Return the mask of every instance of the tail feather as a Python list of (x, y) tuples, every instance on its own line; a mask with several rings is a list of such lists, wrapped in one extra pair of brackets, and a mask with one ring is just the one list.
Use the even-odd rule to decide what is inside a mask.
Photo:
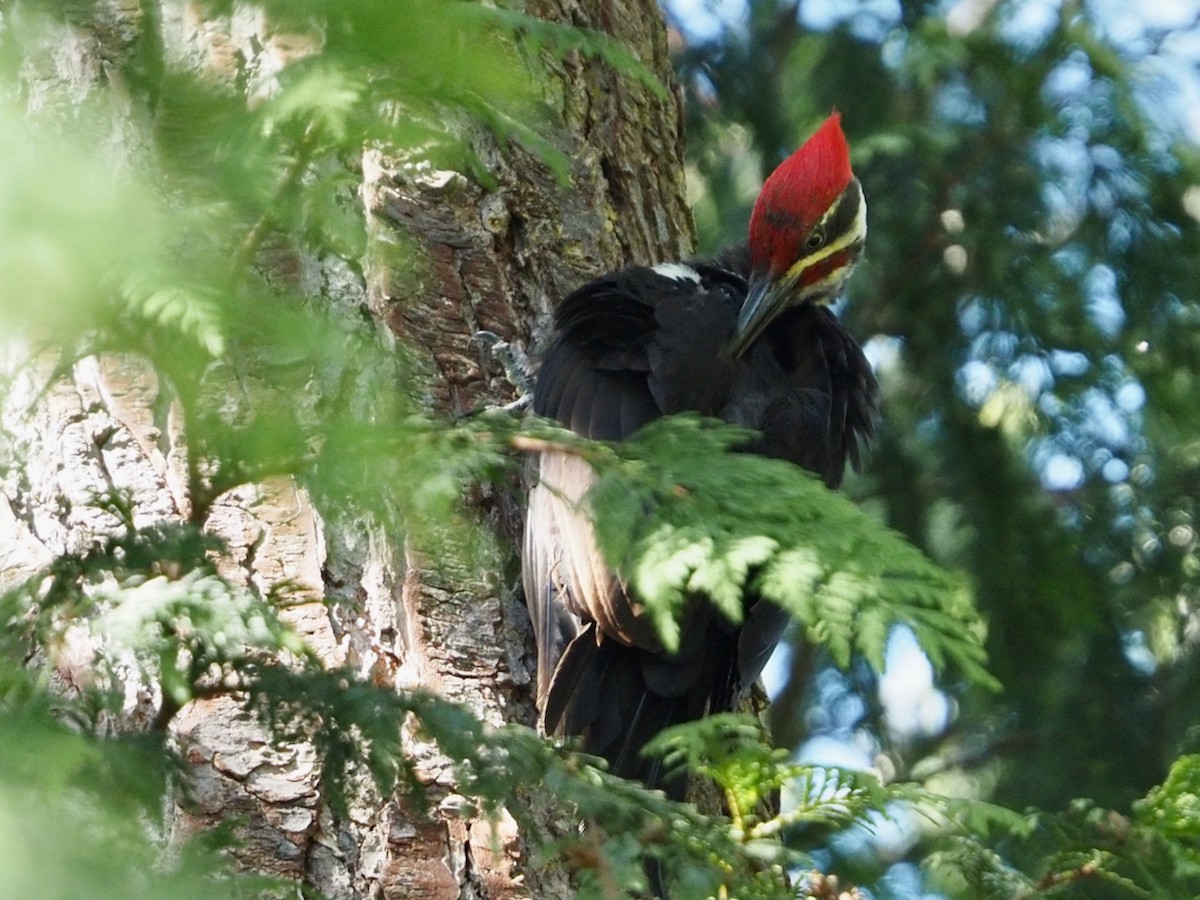
[(549, 734), (579, 734), (600, 716), (599, 665), (595, 623), (589, 623), (565, 647), (555, 666), (546, 691), (541, 716), (542, 729)]
[[(597, 635), (594, 625), (587, 626), (568, 644), (556, 667), (542, 711), (542, 725), (548, 733), (581, 736), (583, 751), (606, 759), (613, 774), (666, 790), (668, 794), (681, 800), (687, 786), (682, 778), (665, 778), (661, 759), (643, 756), (644, 746), (664, 729), (698, 719), (710, 713), (731, 707), (736, 680), (732, 647), (712, 646), (714, 642), (733, 644), (729, 636), (718, 630), (706, 636), (710, 652), (678, 658), (629, 646)], [(674, 668), (674, 678), (665, 677)]]

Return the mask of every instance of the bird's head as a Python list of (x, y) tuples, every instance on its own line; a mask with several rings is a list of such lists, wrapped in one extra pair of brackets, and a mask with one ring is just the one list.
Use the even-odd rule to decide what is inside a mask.
[(778, 166), (763, 185), (748, 225), (751, 260), (750, 290), (739, 316), (734, 342), (735, 353), (741, 354), (782, 310), (803, 302), (826, 303), (838, 293), (862, 252), (866, 233), (866, 207), (861, 187), (851, 170), (847, 143), (840, 126), (840, 116), (835, 111), (810, 139)]

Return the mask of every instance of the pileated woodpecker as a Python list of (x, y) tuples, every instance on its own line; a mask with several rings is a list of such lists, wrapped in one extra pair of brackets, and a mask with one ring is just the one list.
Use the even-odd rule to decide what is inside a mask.
[[(877, 384), (861, 349), (828, 309), (862, 253), (866, 230), (864, 194), (850, 167), (848, 149), (836, 112), (765, 181), (751, 216), (748, 241), (710, 260), (627, 268), (592, 281), (567, 296), (557, 309), (555, 335), (542, 363), (534, 392), (533, 411), (592, 439), (620, 441), (656, 417), (690, 410), (754, 429), (761, 435), (744, 449), (799, 464), (836, 487), (849, 460), (857, 466), (859, 444), (873, 436)], [(666, 727), (731, 708), (739, 690), (755, 682), (787, 623), (784, 612), (755, 596), (746, 596), (744, 623), (735, 627), (702, 597), (693, 597), (684, 613), (678, 650), (667, 653), (637, 598), (603, 561), (582, 503), (596, 476), (578, 456), (543, 451), (528, 502), (523, 558), (525, 594), (536, 634), (538, 705), (546, 732), (582, 736), (584, 750), (607, 758), (614, 773), (653, 785), (660, 781), (659, 765), (638, 752), (650, 738)]]

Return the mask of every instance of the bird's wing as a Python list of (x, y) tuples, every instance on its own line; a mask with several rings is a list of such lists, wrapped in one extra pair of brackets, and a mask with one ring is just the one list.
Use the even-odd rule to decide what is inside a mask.
[(584, 436), (600, 440), (620, 440), (660, 413), (645, 385), (649, 364), (645, 349), (654, 328), (653, 307), (639, 297), (622, 291), (615, 275), (586, 284), (563, 300), (556, 314), (557, 336), (543, 359), (534, 394), (533, 412), (557, 421)]
[[(706, 290), (693, 269), (678, 265), (667, 274), (639, 266), (588, 283), (565, 298), (556, 312), (556, 335), (542, 362), (533, 403), (534, 413), (554, 420), (591, 439), (620, 441), (665, 412), (698, 407), (688, 385), (708, 383), (714, 349), (690, 347), (679, 335), (695, 324), (703, 334), (711, 323), (688, 321), (688, 316), (719, 307), (732, 328), (729, 297)], [(536, 483), (529, 497), (524, 553), (525, 588), (539, 642), (539, 669), (553, 668), (563, 651), (562, 636), (573, 635), (587, 622), (596, 622), (601, 635), (647, 649), (660, 650), (659, 639), (601, 558), (583, 502), (595, 474), (580, 458), (561, 452), (546, 452), (537, 461)], [(539, 678), (543, 692), (549, 679)]]
[(879, 415), (878, 404), (878, 385), (870, 364), (860, 346), (828, 308), (822, 307), (814, 310), (813, 341), (821, 357), (821, 363), (814, 367), (824, 374), (815, 377), (811, 368), (798, 367), (792, 378), (802, 385), (817, 377), (824, 381), (830, 397), (828, 428), (830, 449), (823, 474), (832, 487), (841, 482), (846, 460), (855, 470), (859, 467), (861, 450), (874, 436)]
[(544, 689), (566, 641), (574, 637), (584, 623), (596, 622), (601, 634), (629, 645), (655, 650), (662, 649), (656, 632), (629, 598), (622, 584), (605, 562), (597, 544), (585, 504), (586, 495), (596, 479), (592, 468), (577, 455), (559, 451), (549, 451), (539, 454), (536, 482), (529, 492), (524, 549), (524, 586), (539, 648), (539, 684)]
[(662, 292), (655, 308), (655, 330), (647, 352), (650, 368), (649, 387), (659, 407), (667, 414), (687, 411), (715, 417), (719, 415), (729, 396), (736, 363), (730, 352), (730, 342), (735, 329), (737, 315), (747, 291), (745, 282), (736, 276), (719, 270), (696, 272), (702, 279), (698, 285), (675, 281), (676, 289)]
[[(538, 648), (538, 703), (544, 714), (551, 681), (568, 644), (590, 622), (601, 622), (609, 632), (633, 641), (632, 611), (620, 583), (602, 561), (583, 502), (595, 474), (581, 459), (562, 452), (544, 452), (534, 461), (533, 484), (528, 496), (523, 554), (523, 581)], [(542, 362), (533, 402), (534, 412), (595, 440), (620, 440), (662, 413), (647, 388), (648, 361), (645, 348), (654, 328), (653, 305), (623, 291), (612, 275), (581, 287), (561, 302), (556, 313), (556, 335)]]
[(660, 269), (633, 267), (586, 284), (562, 301), (556, 315), (557, 337), (544, 358), (534, 397), (534, 412), (565, 424), (584, 436), (601, 440), (622, 440), (659, 415), (690, 410), (716, 416), (727, 392), (732, 362), (725, 351), (746, 286), (737, 276), (680, 265)]
[[(636, 753), (649, 736), (682, 717), (697, 717), (706, 701), (706, 692), (693, 687), (707, 678), (700, 650), (704, 642), (700, 617), (686, 632), (680, 654), (664, 660), (658, 635), (601, 557), (583, 501), (595, 475), (580, 457), (557, 451), (542, 453), (537, 462), (537, 480), (529, 495), (523, 562), (525, 589), (538, 644), (539, 705), (546, 730), (586, 734), (585, 747), (608, 757), (617, 771), (649, 777)], [(741, 296), (719, 279), (702, 280), (693, 268), (675, 265), (661, 270), (635, 268), (596, 280), (571, 294), (558, 306), (555, 339), (543, 359), (532, 409), (592, 439), (621, 440), (664, 413), (693, 410), (717, 414), (727, 387), (714, 361), (720, 358), (719, 341), (731, 334)]]
[(737, 370), (730, 404), (724, 412), (726, 418), (760, 431), (762, 436), (749, 447), (754, 452), (792, 462), (820, 476), (830, 488), (840, 485), (847, 460), (857, 468), (861, 444), (872, 438), (877, 417), (875, 376), (860, 347), (827, 308), (803, 304), (782, 314), (768, 337), (749, 348), (745, 365)]

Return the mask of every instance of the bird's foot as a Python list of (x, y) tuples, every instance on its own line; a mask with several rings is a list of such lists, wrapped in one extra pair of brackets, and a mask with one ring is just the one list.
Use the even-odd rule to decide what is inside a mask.
[(472, 342), (478, 344), (484, 354), (501, 367), (507, 380), (516, 390), (518, 395), (515, 400), (498, 408), (501, 411), (514, 414), (525, 410), (531, 405), (534, 386), (534, 378), (529, 358), (523, 347), (517, 343), (506, 341), (492, 331), (481, 330), (472, 335)]

